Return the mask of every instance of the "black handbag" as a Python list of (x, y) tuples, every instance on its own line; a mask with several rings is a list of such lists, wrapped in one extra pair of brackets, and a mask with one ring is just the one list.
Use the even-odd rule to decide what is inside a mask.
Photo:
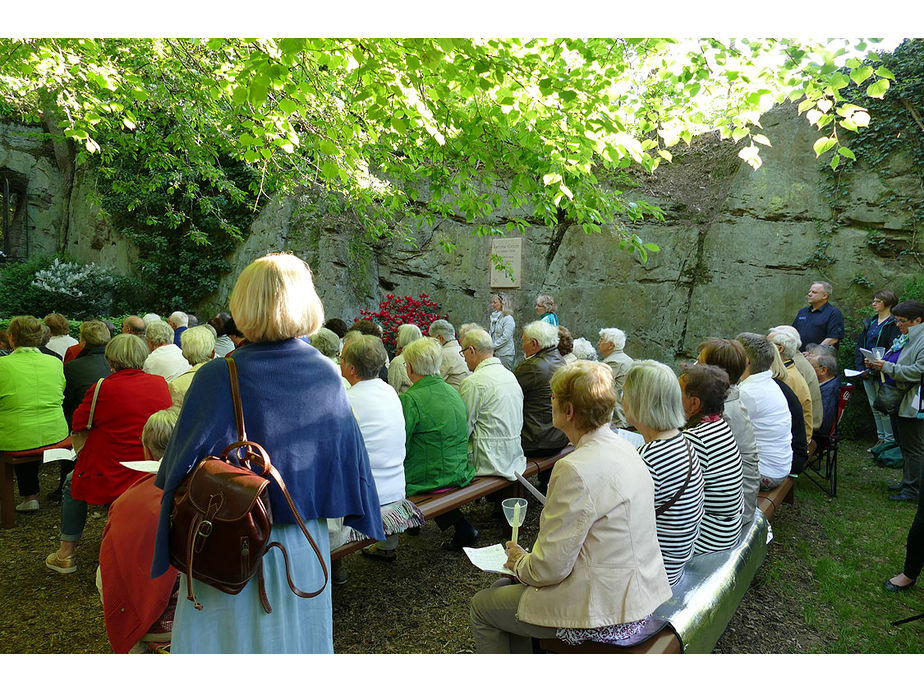
[(873, 404), (873, 407), (878, 411), (888, 415), (897, 415), (902, 401), (905, 394), (904, 390), (892, 385), (889, 385), (883, 382), (879, 386), (878, 392)]

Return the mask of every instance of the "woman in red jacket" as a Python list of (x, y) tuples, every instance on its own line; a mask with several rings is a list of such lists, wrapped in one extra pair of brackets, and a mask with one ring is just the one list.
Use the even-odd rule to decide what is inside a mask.
[(99, 392), (88, 438), (78, 457), (74, 471), (66, 479), (62, 499), (61, 542), (59, 549), (48, 556), (45, 563), (48, 568), (60, 573), (76, 572), (74, 548), (85, 527), (88, 504), (108, 505), (144, 474), (124, 467), (119, 462), (141, 460), (144, 455), (141, 439), (142, 430), (150, 415), (173, 405), (167, 384), (162, 376), (144, 373), (141, 368), (149, 352), (143, 340), (136, 335), (122, 334), (112, 339), (106, 347), (105, 356), (114, 373), (88, 390), (73, 416), (72, 430), (78, 431), (87, 429), (93, 395), (98, 386)]

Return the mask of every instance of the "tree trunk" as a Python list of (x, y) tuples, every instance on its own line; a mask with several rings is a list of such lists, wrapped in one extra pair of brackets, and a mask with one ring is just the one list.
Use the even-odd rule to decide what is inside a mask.
[(73, 142), (65, 136), (63, 131), (58, 124), (60, 118), (58, 112), (47, 107), (43, 112), (42, 119), (45, 128), (53, 137), (52, 141), (57, 166), (61, 174), (63, 187), (62, 193), (63, 201), (63, 211), (61, 221), (57, 233), (57, 249), (59, 253), (64, 253), (68, 244), (70, 200), (73, 190), (75, 171), (75, 156)]

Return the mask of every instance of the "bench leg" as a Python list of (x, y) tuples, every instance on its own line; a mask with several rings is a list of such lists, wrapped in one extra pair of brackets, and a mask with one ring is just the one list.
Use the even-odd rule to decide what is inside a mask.
[(0, 520), (4, 529), (10, 529), (15, 527), (15, 492), (14, 494), (15, 475), (13, 465), (8, 462), (2, 461), (3, 470), (2, 489), (0, 489)]

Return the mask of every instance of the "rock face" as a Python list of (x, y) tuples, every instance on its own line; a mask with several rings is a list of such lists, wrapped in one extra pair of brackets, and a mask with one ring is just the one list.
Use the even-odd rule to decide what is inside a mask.
[[(763, 166), (756, 172), (737, 158), (735, 145), (705, 136), (674, 156), (674, 163), (639, 177), (639, 186), (629, 195), (658, 203), (666, 219), (630, 225), (629, 230), (662, 248), (644, 263), (618, 249), (619, 234), (611, 229), (589, 236), (574, 225), (558, 240), (549, 228), (532, 226), (524, 233), (522, 288), (510, 291), (518, 328), (534, 318), (535, 295), (546, 292), (556, 298), (561, 323), (595, 344), (600, 328), (615, 326), (627, 331), (627, 353), (637, 358), (654, 358), (670, 363), (695, 356), (697, 344), (709, 336), (733, 336), (742, 331), (761, 331), (793, 320), (813, 279), (825, 279), (834, 285), (833, 303), (849, 311), (869, 304), (873, 290), (890, 287), (900, 293), (906, 279), (922, 270), (911, 259), (898, 263), (871, 243), (872, 233), (885, 234), (893, 250), (913, 237), (908, 206), (923, 203), (920, 177), (910, 169), (910, 156), (895, 155), (886, 175), (860, 168), (850, 175), (850, 190), (845, 209), (834, 210), (824, 195), (824, 164), (816, 161), (811, 145), (819, 135), (791, 105), (766, 113), (762, 123), (774, 146), (762, 149)], [(414, 233), (416, 247), (394, 240), (367, 243), (355, 226), (327, 215), (308, 198), (299, 198), (265, 211), (234, 259), (238, 269), (268, 250), (284, 248), (296, 252), (310, 264), (328, 317), (356, 318), (360, 308), (374, 308), (385, 293), (428, 294), (442, 305), (456, 326), (469, 321), (486, 325), (490, 311), (490, 239), (473, 236), (468, 225), (452, 219)], [(439, 242), (449, 240), (457, 247), (446, 254)], [(234, 281), (230, 276), (221, 291), (227, 296)]]
[(10, 225), (2, 247), (5, 253), (15, 260), (37, 255), (56, 252), (58, 243), (58, 230), (61, 226), (65, 195), (71, 192), (63, 190), (61, 177), (58, 171), (52, 145), (44, 136), (42, 128), (12, 123), (0, 122), (0, 196), (4, 195), (3, 182), (8, 181), (12, 210), (8, 217)]
[[(860, 167), (843, 178), (850, 193), (834, 202), (825, 193), (828, 178), (811, 148), (818, 134), (790, 104), (766, 114), (761, 121), (774, 146), (762, 149), (763, 166), (755, 172), (736, 157), (737, 146), (707, 135), (674, 152), (674, 163), (637, 177), (637, 186), (626, 197), (653, 201), (663, 209), (666, 218), (627, 225), (627, 229), (662, 248), (644, 263), (617, 248), (621, 237), (613, 228), (589, 237), (576, 225), (559, 232), (531, 225), (523, 235), (522, 288), (510, 291), (518, 328), (536, 317), (533, 307), (537, 293), (554, 295), (562, 324), (596, 344), (599, 328), (617, 326), (628, 333), (627, 352), (635, 358), (655, 358), (669, 363), (695, 356), (697, 344), (709, 335), (730, 336), (792, 322), (813, 279), (825, 279), (834, 285), (833, 303), (849, 311), (868, 305), (874, 290), (886, 287), (901, 292), (907, 279), (923, 272), (914, 258), (896, 256), (914, 243), (911, 209), (924, 203), (920, 172), (913, 170), (909, 153), (897, 152), (878, 172)], [(375, 309), (385, 293), (428, 294), (440, 303), (456, 326), (468, 321), (486, 325), (490, 311), (490, 238), (476, 237), (465, 222), (451, 218), (412, 233), (413, 244), (398, 239), (368, 240), (349, 216), (332, 214), (309, 195), (279, 200), (265, 207), (252, 226), (252, 232), (231, 257), (235, 269), (224, 279), (208, 307), (225, 306), (239, 271), (256, 257), (275, 250), (292, 250), (309, 262), (328, 317), (355, 318), (362, 308)], [(49, 145), (15, 135), (22, 127), (0, 127), (0, 166), (27, 177), (31, 252), (54, 250), (62, 191)], [(67, 251), (71, 255), (129, 272), (136, 255), (89, 203), (92, 183), (78, 170), (71, 195)], [(440, 244), (449, 241), (456, 249), (448, 254)]]

